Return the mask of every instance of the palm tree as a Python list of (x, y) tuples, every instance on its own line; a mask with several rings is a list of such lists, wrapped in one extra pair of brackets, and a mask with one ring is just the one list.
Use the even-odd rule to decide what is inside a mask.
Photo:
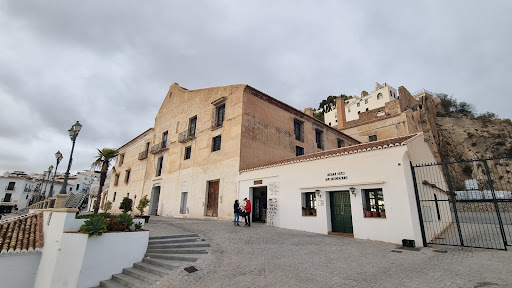
[(94, 212), (95, 216), (99, 211), (100, 201), (103, 188), (107, 175), (108, 170), (111, 163), (119, 154), (117, 150), (113, 149), (104, 148), (101, 150), (97, 148), (98, 153), (95, 157), (95, 160), (92, 165), (92, 168), (95, 169), (101, 168), (100, 183), (97, 196), (96, 197), (96, 202), (94, 206)]

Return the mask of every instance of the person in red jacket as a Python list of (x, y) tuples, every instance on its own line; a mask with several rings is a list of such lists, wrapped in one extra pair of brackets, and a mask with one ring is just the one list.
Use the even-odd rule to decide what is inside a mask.
[(251, 201), (246, 198), (244, 199), (245, 203), (245, 210), (246, 214), (245, 221), (246, 222), (245, 224), (246, 226), (250, 226), (251, 222), (250, 220), (251, 214)]

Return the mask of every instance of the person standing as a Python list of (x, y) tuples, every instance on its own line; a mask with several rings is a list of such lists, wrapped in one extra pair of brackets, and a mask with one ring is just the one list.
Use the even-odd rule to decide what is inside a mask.
[(235, 200), (234, 205), (234, 226), (240, 226), (239, 223), (240, 208), (239, 201), (237, 200)]
[(245, 212), (246, 216), (245, 221), (246, 222), (245, 224), (246, 226), (250, 226), (251, 222), (250, 220), (251, 214), (251, 201), (246, 198), (244, 199), (245, 205)]

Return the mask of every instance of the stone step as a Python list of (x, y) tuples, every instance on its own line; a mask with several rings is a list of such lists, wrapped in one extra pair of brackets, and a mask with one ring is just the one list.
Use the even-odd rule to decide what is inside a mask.
[(184, 238), (195, 237), (199, 237), (199, 235), (197, 234), (184, 234), (180, 235), (175, 235), (159, 236), (155, 236), (149, 237), (150, 242), (152, 240), (167, 239)]
[(208, 254), (208, 251), (203, 249), (147, 249), (146, 253), (159, 254)]
[(105, 288), (129, 288), (129, 287), (122, 284), (113, 280), (105, 280), (100, 282), (100, 287)]
[(141, 270), (137, 268), (127, 268), (123, 269), (123, 274), (125, 274), (131, 276), (148, 283), (153, 284), (160, 280), (162, 277), (146, 271)]
[(169, 239), (153, 240), (149, 241), (148, 246), (163, 244), (183, 243), (196, 242), (201, 242), (201, 239), (199, 238), (180, 238), (178, 239)]
[(157, 244), (149, 246), (148, 245), (148, 249), (174, 249), (187, 248), (206, 247), (210, 247), (210, 244), (203, 241), (199, 242), (201, 243), (193, 243), (173, 244)]
[(153, 274), (158, 275), (163, 277), (169, 274), (171, 271), (163, 267), (143, 262), (137, 262), (139, 263), (134, 263), (133, 267)]
[(178, 268), (183, 266), (190, 265), (190, 262), (186, 261), (170, 260), (163, 259), (149, 258), (144, 258), (142, 262), (168, 269), (172, 271), (178, 269)]
[(113, 280), (126, 286), (132, 288), (148, 288), (152, 286), (152, 285), (146, 282), (131, 276), (124, 274), (116, 274), (112, 276), (112, 280)]
[(196, 262), (198, 258), (188, 257), (178, 255), (166, 254), (146, 253), (144, 257), (147, 258), (149, 257), (150, 258), (162, 259), (171, 260), (186, 261), (191, 262)]

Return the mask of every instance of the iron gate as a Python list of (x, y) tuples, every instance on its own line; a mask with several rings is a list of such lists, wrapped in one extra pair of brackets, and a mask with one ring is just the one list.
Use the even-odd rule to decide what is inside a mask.
[(417, 165), (411, 165), (424, 246), (431, 244), (506, 250), (512, 241), (512, 158), (497, 158), (459, 161), (451, 163), (437, 163)]

